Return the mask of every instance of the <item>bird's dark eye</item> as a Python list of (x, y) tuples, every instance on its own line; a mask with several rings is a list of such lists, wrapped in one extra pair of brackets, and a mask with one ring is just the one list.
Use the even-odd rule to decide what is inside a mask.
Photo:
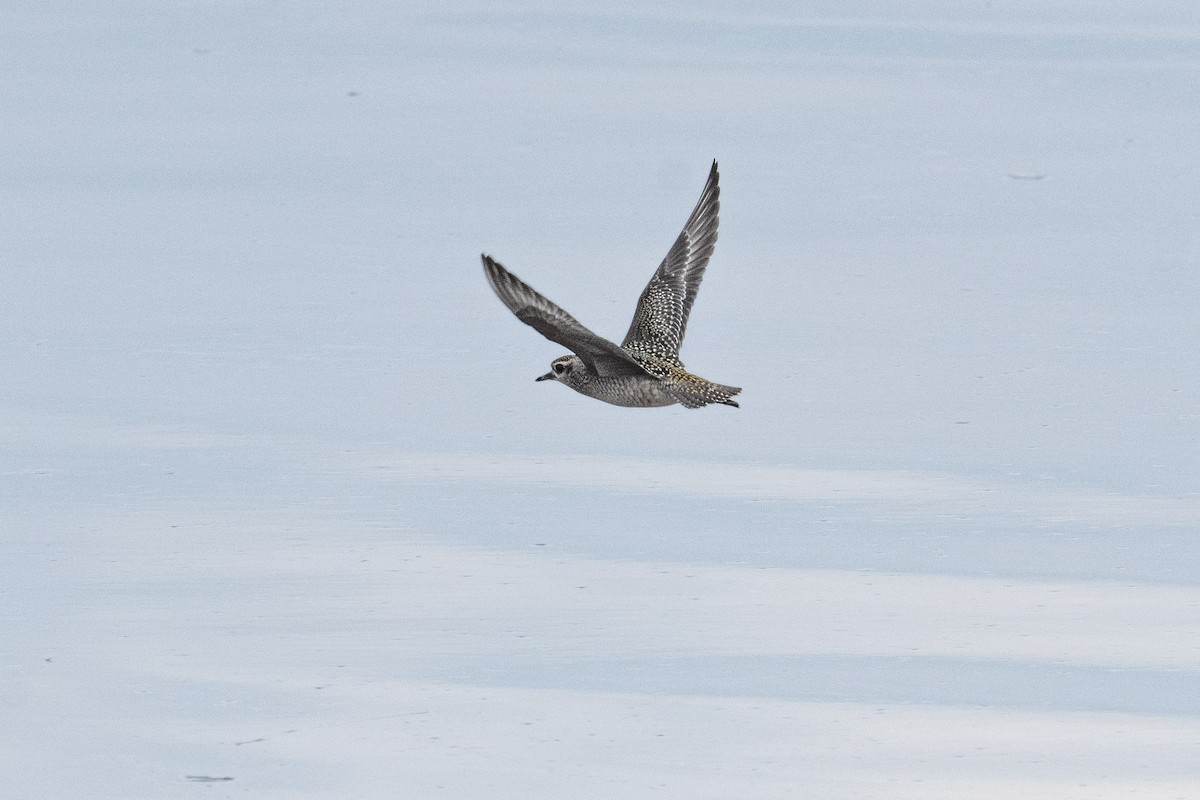
[(561, 363), (554, 363), (553, 366), (553, 371), (557, 374), (562, 374), (565, 370), (565, 364)]

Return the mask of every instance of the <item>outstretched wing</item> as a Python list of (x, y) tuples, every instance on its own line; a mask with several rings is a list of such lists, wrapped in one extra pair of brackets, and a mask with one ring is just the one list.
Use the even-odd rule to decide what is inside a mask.
[(590, 331), (567, 312), (526, 284), (485, 253), (482, 257), (485, 272), (496, 294), (517, 317), (547, 338), (571, 350), (601, 376), (631, 375), (644, 372), (634, 359), (614, 343)]
[(671, 249), (640, 296), (634, 317), (622, 347), (634, 353), (646, 353), (678, 364), (678, 353), (684, 337), (688, 317), (717, 239), (719, 203), (718, 164), (714, 161), (701, 197)]

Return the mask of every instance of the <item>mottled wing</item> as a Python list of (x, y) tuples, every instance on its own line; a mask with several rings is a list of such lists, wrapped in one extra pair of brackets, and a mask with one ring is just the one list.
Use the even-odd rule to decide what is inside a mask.
[(526, 284), (485, 253), (482, 257), (485, 272), (496, 294), (517, 317), (547, 338), (571, 350), (601, 376), (614, 376), (638, 374), (644, 372), (631, 357), (614, 343), (590, 331), (567, 312)]
[(719, 203), (718, 167), (715, 160), (699, 201), (671, 249), (640, 296), (635, 315), (622, 347), (636, 354), (644, 353), (676, 363), (690, 312), (717, 239)]

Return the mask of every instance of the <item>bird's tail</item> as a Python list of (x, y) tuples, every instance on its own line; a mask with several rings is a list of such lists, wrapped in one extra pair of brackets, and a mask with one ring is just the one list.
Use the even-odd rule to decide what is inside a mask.
[(698, 408), (713, 403), (718, 403), (734, 407), (739, 407), (738, 403), (731, 398), (741, 392), (741, 388), (716, 383), (679, 369), (673, 369), (664, 382), (668, 391), (683, 405), (688, 408)]

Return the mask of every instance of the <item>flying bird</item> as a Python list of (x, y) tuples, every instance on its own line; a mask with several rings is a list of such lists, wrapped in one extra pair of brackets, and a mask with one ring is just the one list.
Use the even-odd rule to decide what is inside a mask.
[(692, 409), (715, 403), (738, 407), (733, 399), (742, 389), (713, 382), (687, 372), (679, 356), (688, 318), (717, 239), (719, 203), (719, 172), (715, 160), (700, 198), (677, 239), (640, 296), (631, 326), (620, 346), (586, 328), (570, 314), (518, 278), (486, 253), (481, 256), (485, 273), (498, 297), (518, 318), (549, 339), (573, 351), (552, 361), (551, 371), (535, 379), (558, 381), (585, 395), (616, 405), (628, 407), (659, 407), (678, 403)]

